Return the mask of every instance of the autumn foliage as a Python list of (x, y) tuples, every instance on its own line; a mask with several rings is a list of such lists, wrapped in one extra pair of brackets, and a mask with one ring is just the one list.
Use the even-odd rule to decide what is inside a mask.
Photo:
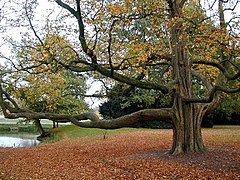
[[(69, 121), (78, 126), (92, 128), (112, 129), (125, 127), (137, 122), (154, 120), (172, 123), (173, 131), (173, 142), (170, 154), (178, 154), (182, 152), (195, 153), (205, 152), (206, 148), (203, 142), (201, 130), (202, 118), (216, 108), (222, 96), (229, 93), (236, 93), (240, 91), (239, 82), (240, 73), (239, 62), (239, 32), (236, 28), (239, 24), (239, 16), (232, 12), (230, 20), (225, 20), (225, 12), (230, 11), (234, 12), (239, 3), (215, 1), (218, 5), (215, 13), (211, 16), (211, 11), (215, 10), (212, 6), (206, 7), (198, 1), (176, 0), (157, 1), (145, 0), (135, 1), (131, 0), (111, 1), (69, 1), (55, 0), (54, 3), (63, 10), (53, 23), (49, 23), (49, 18), (46, 19), (46, 26), (51, 28), (44, 29), (39, 33), (33, 23), (35, 17), (34, 6), (26, 2), (23, 7), (25, 11), (23, 20), (27, 20), (28, 26), (33, 33), (34, 41), (30, 32), (25, 39), (22, 46), (14, 46), (18, 49), (16, 57), (17, 63), (9, 57), (8, 62), (10, 66), (2, 73), (3, 77), (0, 89), (0, 105), (6, 118), (49, 119), (55, 121)], [(53, 104), (47, 104), (48, 110), (56, 109), (59, 98), (63, 95), (67, 82), (73, 85), (77, 82), (71, 82), (63, 77), (65, 70), (75, 74), (98, 79), (102, 82), (106, 90), (112, 87), (115, 81), (126, 84), (128, 88), (138, 88), (157, 91), (169, 97), (171, 104), (170, 108), (148, 109), (143, 109), (127, 115), (111, 120), (106, 119), (100, 120), (94, 113), (86, 112), (73, 114), (69, 113), (44, 112), (38, 113), (31, 109), (22, 108), (17, 102), (17, 98), (11, 90), (10, 85), (14, 88), (18, 85), (12, 83), (20, 80), (18, 72), (26, 73), (29, 84), (38, 89), (45, 89), (46, 84), (50, 84), (44, 95), (25, 88), (24, 92), (30, 100), (39, 95), (43, 98), (50, 99)], [(233, 8), (226, 8), (227, 3), (234, 4)], [(99, 95), (109, 96), (108, 91)], [(76, 88), (70, 88), (77, 90), (82, 86), (78, 84)], [(12, 80), (8, 74), (14, 75)], [(80, 94), (73, 91), (77, 96)], [(82, 121), (88, 119), (92, 121)], [(45, 84), (43, 81), (50, 82)]]

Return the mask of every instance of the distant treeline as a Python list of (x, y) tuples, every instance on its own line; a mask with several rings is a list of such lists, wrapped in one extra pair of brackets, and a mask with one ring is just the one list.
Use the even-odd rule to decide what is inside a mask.
[(240, 113), (227, 113), (223, 111), (219, 110), (217, 110), (213, 112), (204, 118), (204, 121), (207, 122), (212, 122), (214, 126), (215, 125), (240, 125)]

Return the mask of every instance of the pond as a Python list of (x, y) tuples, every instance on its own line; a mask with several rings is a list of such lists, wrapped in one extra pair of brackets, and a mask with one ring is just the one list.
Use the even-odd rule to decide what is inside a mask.
[(15, 135), (9, 134), (5, 135), (7, 134), (3, 135), (0, 135), (0, 147), (23, 147), (36, 146), (41, 142), (37, 140), (37, 135), (21, 135), (17, 134)]

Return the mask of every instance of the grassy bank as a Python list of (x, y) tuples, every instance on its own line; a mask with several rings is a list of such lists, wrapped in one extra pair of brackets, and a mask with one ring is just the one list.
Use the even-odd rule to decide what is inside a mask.
[(106, 130), (94, 128), (83, 128), (73, 125), (68, 125), (53, 129), (52, 129), (49, 131), (51, 135), (48, 139), (43, 142), (46, 143), (52, 143), (60, 140), (64, 138), (68, 138), (72, 139), (81, 137), (90, 136), (95, 136), (99, 135), (105, 138), (109, 135), (118, 133), (123, 132), (136, 131), (143, 130), (145, 129), (128, 128), (124, 128), (113, 130)]
[[(87, 136), (96, 136), (98, 135), (104, 137), (102, 138), (107, 138), (109, 135), (123, 132), (136, 131), (149, 131), (152, 129), (134, 128), (124, 128), (113, 130), (108, 130), (93, 128), (83, 128), (73, 125), (65, 125), (67, 126), (62, 126), (58, 128), (52, 129), (50, 131), (50, 137), (43, 142), (46, 143), (52, 143), (60, 140), (65, 138), (69, 138), (72, 139)], [(240, 134), (237, 134), (233, 132), (240, 131), (240, 126), (215, 126), (212, 128), (203, 130), (203, 132), (207, 132), (209, 131), (215, 135), (217, 136), (222, 135), (224, 131), (224, 139), (228, 139), (232, 137), (235, 137), (231, 139), (238, 139), (240, 138)]]

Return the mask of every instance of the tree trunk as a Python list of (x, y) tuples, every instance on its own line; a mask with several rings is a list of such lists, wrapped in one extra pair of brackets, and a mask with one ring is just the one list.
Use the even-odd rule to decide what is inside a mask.
[(182, 152), (191, 153), (198, 152), (196, 153), (203, 152), (206, 150), (204, 145), (203, 142), (201, 130), (201, 125), (203, 117), (205, 114), (207, 110), (207, 105), (197, 104), (198, 103), (192, 104), (187, 104), (181, 101), (176, 102), (176, 103), (173, 108), (174, 112), (173, 125), (173, 143), (172, 148), (170, 152), (172, 154), (178, 154)]
[(176, 1), (176, 3), (170, 3), (170, 18), (173, 23), (171, 27), (171, 38), (173, 74), (174, 81), (176, 82), (175, 87), (173, 87), (173, 120), (172, 118), (173, 126), (173, 145), (170, 153), (177, 154), (183, 152), (201, 152), (205, 151), (205, 149), (202, 138), (201, 129), (201, 124), (203, 117), (207, 110), (207, 104), (192, 103), (188, 103), (183, 100), (192, 98), (193, 94), (193, 90), (191, 66), (188, 54), (187, 45), (186, 46), (187, 38), (186, 33), (183, 26), (181, 16), (182, 18), (182, 6), (184, 5)]
[(177, 154), (183, 152), (201, 152), (205, 151), (205, 149), (202, 138), (201, 129), (201, 124), (203, 117), (207, 111), (208, 104), (193, 103), (189, 103), (183, 100), (191, 98), (193, 95), (191, 66), (189, 61), (186, 44), (185, 35), (181, 33), (181, 29), (180, 31), (177, 27), (172, 33), (173, 54), (173, 60), (174, 74), (173, 74), (176, 84), (173, 88), (173, 108), (172, 106), (173, 114), (173, 120), (172, 118), (173, 126), (173, 145), (170, 153)]
[(35, 124), (39, 133), (41, 134), (39, 135), (43, 137), (47, 134), (46, 133), (43, 128), (41, 124), (39, 119), (34, 119)]

